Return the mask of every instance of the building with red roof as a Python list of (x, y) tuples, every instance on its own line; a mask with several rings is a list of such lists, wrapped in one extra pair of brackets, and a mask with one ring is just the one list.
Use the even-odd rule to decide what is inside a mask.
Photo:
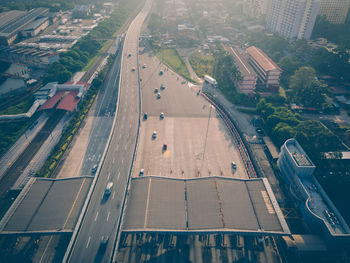
[(247, 55), (248, 53), (249, 62), (252, 67), (257, 74), (259, 81), (265, 85), (269, 88), (275, 91), (278, 91), (279, 85), (280, 75), (282, 71), (280, 67), (269, 57), (265, 53), (255, 46), (252, 46), (246, 49)]
[(84, 82), (79, 82), (75, 84), (70, 82), (63, 84), (59, 84), (57, 82), (53, 83), (49, 83), (41, 89), (46, 92), (48, 100), (38, 109), (40, 110), (59, 109), (69, 111), (71, 112), (75, 110), (77, 105), (89, 87), (89, 84)]

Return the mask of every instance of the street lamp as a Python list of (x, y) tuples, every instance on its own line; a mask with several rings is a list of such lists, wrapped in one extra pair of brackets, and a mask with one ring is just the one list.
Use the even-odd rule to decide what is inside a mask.
[(200, 172), (201, 175), (202, 172), (204, 161), (205, 154), (207, 141), (208, 137), (208, 135), (210, 120), (212, 111), (213, 105), (210, 104), (209, 107), (209, 113), (207, 127), (205, 138), (204, 145), (202, 160)]

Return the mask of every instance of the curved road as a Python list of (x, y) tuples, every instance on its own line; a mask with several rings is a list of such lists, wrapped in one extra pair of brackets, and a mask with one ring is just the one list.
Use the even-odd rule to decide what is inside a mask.
[[(123, 202), (132, 163), (136, 142), (138, 130), (140, 109), (139, 100), (138, 69), (137, 61), (138, 41), (142, 25), (151, 8), (151, 0), (148, 0), (144, 7), (131, 24), (127, 32), (124, 44), (121, 68), (120, 92), (115, 126), (109, 147), (88, 207), (68, 261), (71, 262), (110, 262), (117, 233), (119, 221), (121, 215)], [(113, 182), (113, 187), (109, 198), (104, 197), (104, 192), (108, 182)], [(101, 239), (109, 235), (109, 240), (106, 247), (101, 246)], [(131, 71), (134, 67), (137, 71)], [(131, 54), (130, 58), (127, 54)]]

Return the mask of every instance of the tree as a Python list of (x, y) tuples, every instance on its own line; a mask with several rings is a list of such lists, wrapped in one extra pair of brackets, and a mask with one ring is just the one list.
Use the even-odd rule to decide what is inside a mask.
[(283, 71), (281, 75), (281, 83), (287, 87), (288, 87), (289, 83), (289, 78), (294, 74), (297, 69), (301, 67), (304, 63), (296, 57), (294, 56), (286, 56), (281, 58), (278, 64), (282, 69)]
[(299, 103), (305, 106), (316, 107), (320, 107), (325, 100), (324, 94), (327, 90), (327, 86), (319, 82), (316, 76), (315, 70), (310, 67), (302, 67), (296, 70), (294, 74), (291, 78), (289, 87), (290, 89), (288, 93), (292, 101)]

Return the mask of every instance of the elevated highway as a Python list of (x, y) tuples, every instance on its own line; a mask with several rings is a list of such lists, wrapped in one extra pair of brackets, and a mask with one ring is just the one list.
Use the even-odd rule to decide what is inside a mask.
[[(108, 147), (103, 160), (102, 165), (97, 172), (95, 183), (83, 218), (79, 228), (73, 236), (65, 257), (63, 261), (72, 262), (109, 262), (111, 259), (120, 223), (120, 218), (123, 206), (126, 189), (128, 184), (137, 140), (139, 123), (140, 107), (138, 66), (137, 51), (138, 53), (138, 40), (143, 22), (150, 10), (151, 6), (151, 1), (147, 1), (144, 7), (131, 24), (126, 34), (124, 42), (119, 88), (119, 94), (115, 121), (111, 133)], [(113, 187), (109, 198), (104, 197), (104, 192), (108, 182), (113, 182)], [(101, 251), (101, 240), (107, 237), (109, 238), (107, 245)]]

